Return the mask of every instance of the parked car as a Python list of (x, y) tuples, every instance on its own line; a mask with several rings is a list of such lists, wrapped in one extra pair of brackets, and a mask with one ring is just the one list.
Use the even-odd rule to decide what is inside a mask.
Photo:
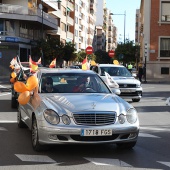
[(106, 64), (98, 64), (100, 65), (96, 66), (96, 70), (95, 70), (105, 81), (106, 77), (104, 72), (106, 72), (116, 81), (119, 86), (119, 88), (121, 92), (119, 96), (125, 99), (132, 99), (133, 102), (139, 102), (142, 96), (143, 90), (142, 86), (140, 81), (134, 78), (134, 76), (130, 73), (128, 69), (122, 65)]
[[(19, 104), (18, 111), (18, 127), (22, 128), (26, 125), (31, 130), (32, 136), (32, 146), (35, 151), (43, 150), (46, 145), (49, 146), (53, 144), (91, 144), (114, 143), (119, 147), (127, 148), (131, 148), (135, 146), (138, 138), (139, 128), (139, 123), (137, 111), (132, 105), (113, 93), (98, 74), (90, 70), (84, 71), (80, 69), (59, 69), (56, 68), (52, 69), (40, 69), (37, 73), (39, 84), (38, 94), (34, 93), (29, 102), (25, 105)], [(53, 90), (49, 93), (43, 90), (49, 87), (53, 87)], [(53, 86), (49, 86), (51, 82)], [(81, 91), (77, 91), (79, 87)], [(46, 80), (50, 80), (50, 83)]]

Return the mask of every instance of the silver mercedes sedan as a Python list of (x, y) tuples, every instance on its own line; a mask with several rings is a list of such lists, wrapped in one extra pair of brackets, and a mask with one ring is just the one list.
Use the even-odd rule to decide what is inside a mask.
[(127, 148), (133, 148), (137, 142), (139, 130), (139, 123), (137, 111), (134, 107), (111, 91), (110, 87), (102, 79), (98, 74), (90, 70), (84, 71), (80, 69), (68, 69), (57, 68), (59, 69), (42, 68), (37, 72), (37, 76), (39, 84), (38, 89), (38, 93), (33, 93), (28, 103), (24, 105), (19, 104), (18, 111), (18, 127), (22, 128), (26, 126), (31, 130), (32, 142), (33, 150), (38, 151), (42, 150), (47, 146), (54, 144), (92, 144), (115, 143), (118, 147)]

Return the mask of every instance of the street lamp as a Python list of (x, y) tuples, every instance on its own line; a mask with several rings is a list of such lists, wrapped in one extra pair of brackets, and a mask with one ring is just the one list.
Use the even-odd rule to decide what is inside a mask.
[(124, 45), (125, 43), (125, 33), (126, 21), (126, 12), (125, 10), (124, 14), (116, 14), (110, 13), (110, 15), (124, 15)]

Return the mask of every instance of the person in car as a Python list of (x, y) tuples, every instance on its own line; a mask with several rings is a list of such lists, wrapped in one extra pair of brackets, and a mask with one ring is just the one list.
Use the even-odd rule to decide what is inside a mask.
[(42, 92), (45, 93), (53, 93), (54, 92), (53, 83), (53, 79), (50, 77), (48, 77), (46, 78), (44, 84), (45, 82), (43, 89), (42, 87)]

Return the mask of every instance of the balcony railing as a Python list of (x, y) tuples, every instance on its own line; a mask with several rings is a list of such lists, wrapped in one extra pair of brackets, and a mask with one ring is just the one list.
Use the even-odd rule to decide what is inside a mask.
[[(36, 8), (29, 8), (18, 5), (4, 4), (0, 4), (0, 13), (13, 14), (28, 15), (33, 16), (37, 16), (41, 17), (42, 15), (42, 13), (40, 9)], [(43, 18), (48, 20), (49, 22), (56, 23), (56, 19), (51, 16), (47, 13), (43, 12)]]

